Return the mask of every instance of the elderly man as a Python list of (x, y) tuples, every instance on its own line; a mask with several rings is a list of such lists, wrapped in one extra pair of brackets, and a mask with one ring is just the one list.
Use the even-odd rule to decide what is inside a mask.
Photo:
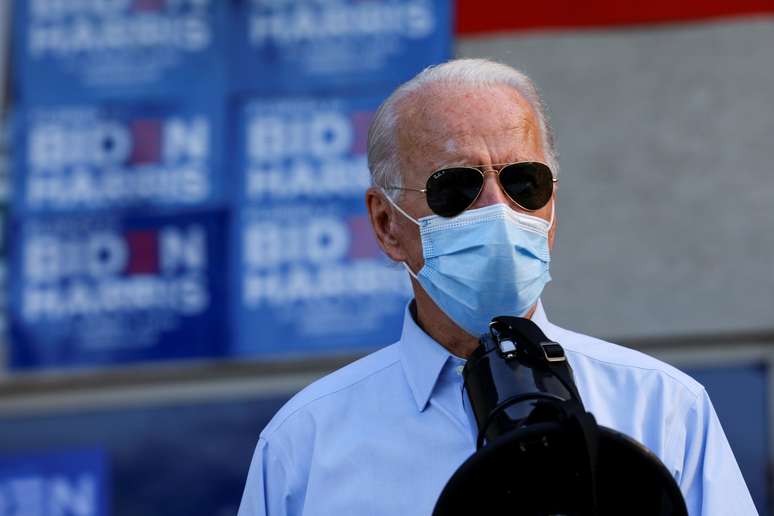
[(414, 300), (407, 308), (400, 340), (310, 385), (286, 404), (261, 433), (251, 466), (239, 515), (341, 515), (428, 516), (448, 478), (475, 451), (476, 428), (459, 372), (493, 315), (515, 315), (531, 318), (550, 339), (564, 345), (583, 403), (601, 424), (632, 436), (656, 453), (673, 474), (684, 494), (690, 515), (756, 515), (755, 508), (706, 392), (701, 385), (672, 367), (634, 351), (560, 328), (549, 322), (538, 298), (549, 279), (548, 268), (556, 227), (555, 209), (557, 164), (550, 131), (538, 93), (528, 77), (508, 66), (483, 60), (458, 60), (427, 69), (395, 91), (380, 108), (369, 131), (368, 159), (374, 185), (365, 196), (374, 233), (386, 255), (404, 265), (413, 282)]

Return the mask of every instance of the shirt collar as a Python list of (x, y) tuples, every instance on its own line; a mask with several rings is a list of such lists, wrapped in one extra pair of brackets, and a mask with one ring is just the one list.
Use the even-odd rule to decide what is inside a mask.
[[(419, 411), (423, 411), (427, 405), (440, 375), (446, 363), (452, 355), (448, 350), (435, 341), (420, 328), (416, 322), (413, 315), (415, 311), (413, 299), (405, 309), (402, 333), (399, 346), (402, 366)], [(550, 326), (540, 300), (531, 319), (546, 333)]]
[(403, 329), (400, 344), (400, 351), (402, 366), (419, 411), (423, 411), (427, 405), (439, 376), (446, 362), (451, 355), (448, 350), (435, 341), (418, 326), (413, 317), (414, 309), (414, 300), (407, 305), (404, 315)]
[(542, 305), (542, 301), (539, 299), (537, 303), (535, 311), (530, 319), (548, 336), (551, 331), (550, 329), (552, 325), (548, 320), (545, 313), (544, 309)]

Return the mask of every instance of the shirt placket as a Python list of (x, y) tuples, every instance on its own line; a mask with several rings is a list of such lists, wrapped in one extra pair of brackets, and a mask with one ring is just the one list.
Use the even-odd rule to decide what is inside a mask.
[(455, 357), (449, 357), (442, 369), (430, 401), (435, 407), (446, 415), (460, 432), (474, 447), (477, 433), (475, 421), (467, 395), (464, 390), (462, 372), (465, 361)]

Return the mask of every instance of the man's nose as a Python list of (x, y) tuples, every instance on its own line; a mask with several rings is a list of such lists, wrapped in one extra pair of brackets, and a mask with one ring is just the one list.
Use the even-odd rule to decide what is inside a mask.
[(484, 171), (484, 184), (481, 192), (476, 201), (471, 207), (471, 209), (485, 207), (491, 205), (500, 203), (508, 205), (509, 204), (509, 200), (501, 188), (497, 178), (497, 174), (494, 170)]

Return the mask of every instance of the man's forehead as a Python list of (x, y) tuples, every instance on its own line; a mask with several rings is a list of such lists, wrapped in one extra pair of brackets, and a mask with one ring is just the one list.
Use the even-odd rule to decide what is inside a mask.
[(398, 104), (399, 119), (405, 127), (428, 126), (446, 130), (451, 134), (456, 133), (464, 134), (472, 124), (485, 120), (493, 125), (500, 124), (504, 130), (509, 125), (517, 126), (521, 121), (534, 115), (531, 105), (514, 89), (504, 85), (480, 86), (471, 86), (431, 85), (424, 89), (413, 92)]
[(447, 126), (442, 124), (442, 120), (428, 127), (419, 128), (408, 124), (401, 127), (401, 136), (421, 142), (426, 146), (441, 149), (448, 152), (456, 152), (472, 139), (484, 139), (501, 136), (508, 139), (523, 138), (530, 135), (537, 127), (535, 121), (525, 116), (489, 120), (484, 124), (478, 124), (471, 121), (451, 124)]
[(469, 150), (496, 142), (499, 146), (509, 145), (517, 149), (522, 143), (529, 148), (539, 139), (537, 122), (534, 112), (528, 102), (514, 90), (505, 86), (465, 87), (456, 88), (444, 85), (416, 93), (399, 107), (398, 144), (402, 159), (412, 162), (422, 161), (425, 166), (436, 168), (469, 162), (472, 158)]
[(461, 128), (457, 131), (449, 131), (445, 134), (436, 134), (426, 133), (417, 135), (416, 146), (422, 148), (424, 157), (433, 162), (433, 168), (441, 168), (454, 165), (466, 164), (470, 165), (483, 163), (471, 163), (470, 149), (479, 141), (486, 141), (494, 138), (509, 140), (514, 143), (513, 147), (518, 147), (518, 142), (529, 139), (536, 128), (526, 120), (522, 119), (508, 125), (504, 124), (496, 130), (484, 131), (479, 128)]

